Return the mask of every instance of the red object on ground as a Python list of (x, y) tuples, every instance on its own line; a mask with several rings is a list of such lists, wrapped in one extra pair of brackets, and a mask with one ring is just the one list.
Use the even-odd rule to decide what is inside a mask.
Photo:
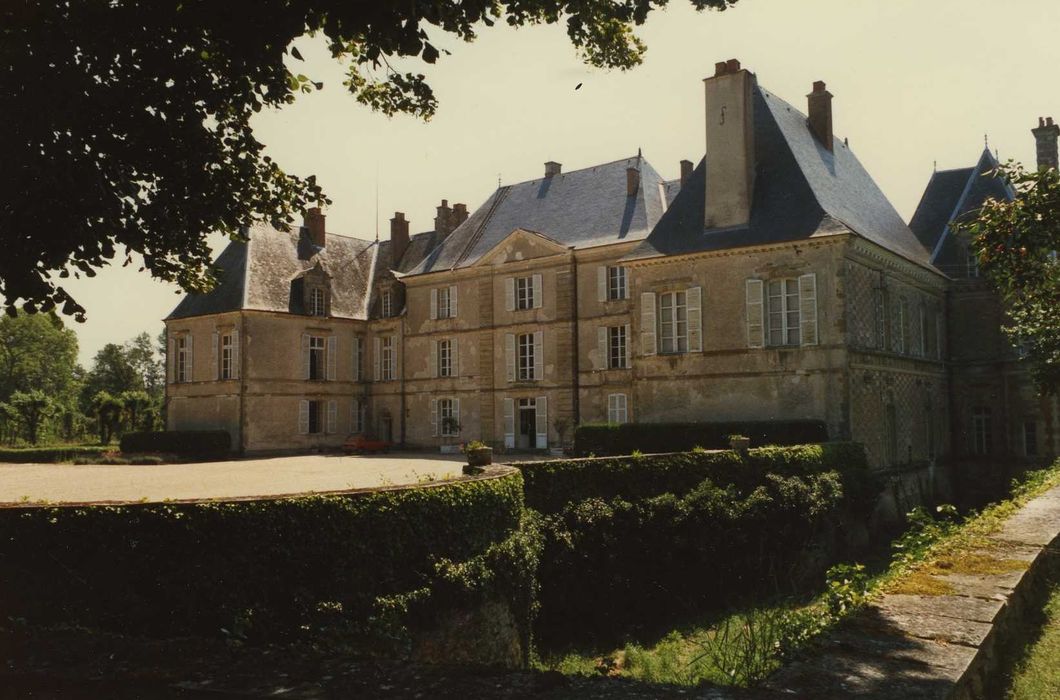
[(355, 453), (360, 454), (364, 453), (389, 452), (391, 445), (388, 441), (368, 437), (361, 435), (357, 435), (349, 438), (342, 446), (343, 451), (347, 453)]

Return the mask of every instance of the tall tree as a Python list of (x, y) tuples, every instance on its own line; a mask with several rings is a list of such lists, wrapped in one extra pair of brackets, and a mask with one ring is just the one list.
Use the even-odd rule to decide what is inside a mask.
[(113, 396), (118, 396), (127, 391), (142, 391), (144, 387), (142, 378), (130, 357), (126, 348), (121, 345), (109, 343), (99, 350), (94, 357), (93, 365), (85, 377), (82, 390), (83, 401), (90, 404), (101, 391)]
[(24, 436), (27, 441), (34, 445), (38, 444), (41, 431), (45, 421), (54, 412), (55, 404), (49, 396), (39, 389), (35, 389), (27, 392), (17, 391), (13, 393), (8, 402), (21, 424), (24, 431)]
[(14, 316), (0, 316), (0, 401), (7, 401), (15, 391), (26, 392), (39, 389), (54, 399), (64, 401), (75, 391), (74, 376), (78, 346), (76, 334), (70, 329), (65, 328), (62, 319), (53, 313), (29, 314), (21, 312)]
[(1056, 393), (1060, 388), (1060, 246), (1060, 173), (1054, 169), (1027, 170), (1017, 163), (1011, 162), (1000, 167), (997, 173), (1017, 192), (1014, 201), (988, 200), (979, 211), (975, 220), (965, 226), (973, 239), (981, 270), (1001, 296), (1008, 316), (1005, 329), (1012, 339), (1027, 350), (1037, 384), (1044, 393)]
[(125, 344), (125, 348), (128, 359), (140, 377), (144, 389), (150, 396), (152, 400), (161, 400), (164, 390), (164, 367), (161, 358), (156, 352), (154, 343), (147, 332), (143, 332)]
[[(0, 133), (5, 134), (4, 167), (0, 169), (0, 289), (9, 310), (24, 302), (26, 310), (59, 308), (81, 320), (85, 309), (55, 280), (71, 273), (89, 275), (118, 254), (129, 265), (133, 252), (143, 255), (144, 269), (189, 291), (203, 291), (213, 283), (206, 235), (214, 230), (237, 238), (242, 227), (261, 220), (284, 226), (308, 203), (328, 201), (313, 177), (288, 176), (264, 152), (249, 126), (254, 112), (292, 102), (296, 94), (322, 87), (311, 78), (288, 69), (287, 62), (302, 60), (291, 41), (307, 32), (322, 32), (334, 57), (349, 60), (345, 86), (360, 103), (386, 114), (407, 113), (429, 119), (438, 106), (425, 76), (412, 65), (435, 63), (444, 52), (433, 43), (450, 37), (471, 42), (479, 29), (501, 22), (514, 26), (564, 22), (572, 43), (591, 66), (627, 69), (639, 64), (645, 49), (632, 30), (668, 0), (435, 0), (431, 2), (354, 2), (335, 0), (186, 0), (179, 2), (128, 0), (9, 0), (0, 4), (0, 93), (6, 100), (0, 115)], [(688, 0), (697, 8), (726, 9), (738, 0)]]

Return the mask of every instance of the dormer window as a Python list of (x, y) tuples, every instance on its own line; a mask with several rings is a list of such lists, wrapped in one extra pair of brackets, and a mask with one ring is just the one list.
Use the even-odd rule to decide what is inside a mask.
[(312, 289), (310, 293), (310, 313), (314, 316), (326, 316), (326, 298), (324, 290), (318, 287)]
[(390, 289), (386, 289), (382, 291), (381, 298), (381, 313), (382, 317), (387, 318), (391, 317), (393, 314), (393, 304), (392, 293)]

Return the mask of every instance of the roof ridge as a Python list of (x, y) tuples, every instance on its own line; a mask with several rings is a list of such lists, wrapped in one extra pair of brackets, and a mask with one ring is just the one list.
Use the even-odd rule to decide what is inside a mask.
[[(601, 163), (599, 163), (568, 171), (563, 171), (551, 177), (560, 177), (611, 165), (624, 161), (642, 159), (645, 163), (648, 160), (642, 156), (633, 155), (615, 159)], [(544, 177), (538, 177), (505, 185), (505, 187), (512, 187), (541, 181), (548, 178)]]
[(497, 191), (492, 204), (473, 234), (470, 237), (463, 249), (450, 268), (450, 270), (456, 269), (465, 258), (469, 252), (481, 237), (486, 227), (502, 201), (506, 198), (508, 194), (511, 190), (512, 186), (501, 186)]

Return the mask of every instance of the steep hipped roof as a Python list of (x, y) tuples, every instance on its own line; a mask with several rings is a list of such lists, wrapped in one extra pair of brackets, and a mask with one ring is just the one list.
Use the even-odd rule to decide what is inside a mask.
[(188, 294), (167, 318), (172, 319), (221, 313), (243, 309), (297, 313), (303, 313), (301, 297), (292, 293), (292, 282), (318, 265), (331, 279), (331, 316), (359, 319), (366, 319), (366, 296), (377, 247), (371, 242), (330, 233), (326, 234), (325, 247), (319, 248), (312, 244), (304, 230), (294, 226), (290, 232), (279, 231), (269, 226), (259, 225), (250, 229), (247, 242), (231, 242), (215, 262), (221, 269), (218, 286), (206, 294)]
[(934, 172), (909, 225), (926, 251), (931, 254), (951, 219), (975, 169), (974, 167)]
[(754, 91), (754, 132), (756, 155), (755, 185), (749, 226), (725, 229), (705, 229), (705, 159), (699, 165), (650, 236), (627, 259), (633, 259), (797, 240), (818, 236), (852, 232), (919, 264), (927, 265), (927, 255), (909, 228), (843, 140), (834, 138), (834, 152), (829, 151), (812, 135), (805, 115), (781, 99), (756, 85)]
[[(640, 155), (566, 173), (501, 187), (419, 265), (411, 270), (409, 275), (470, 266), (516, 229), (537, 231), (569, 247), (584, 248), (626, 241), (642, 240), (649, 234), (664, 211), (662, 179), (650, 164)], [(627, 196), (627, 168), (640, 169), (640, 185), (635, 196)]]

